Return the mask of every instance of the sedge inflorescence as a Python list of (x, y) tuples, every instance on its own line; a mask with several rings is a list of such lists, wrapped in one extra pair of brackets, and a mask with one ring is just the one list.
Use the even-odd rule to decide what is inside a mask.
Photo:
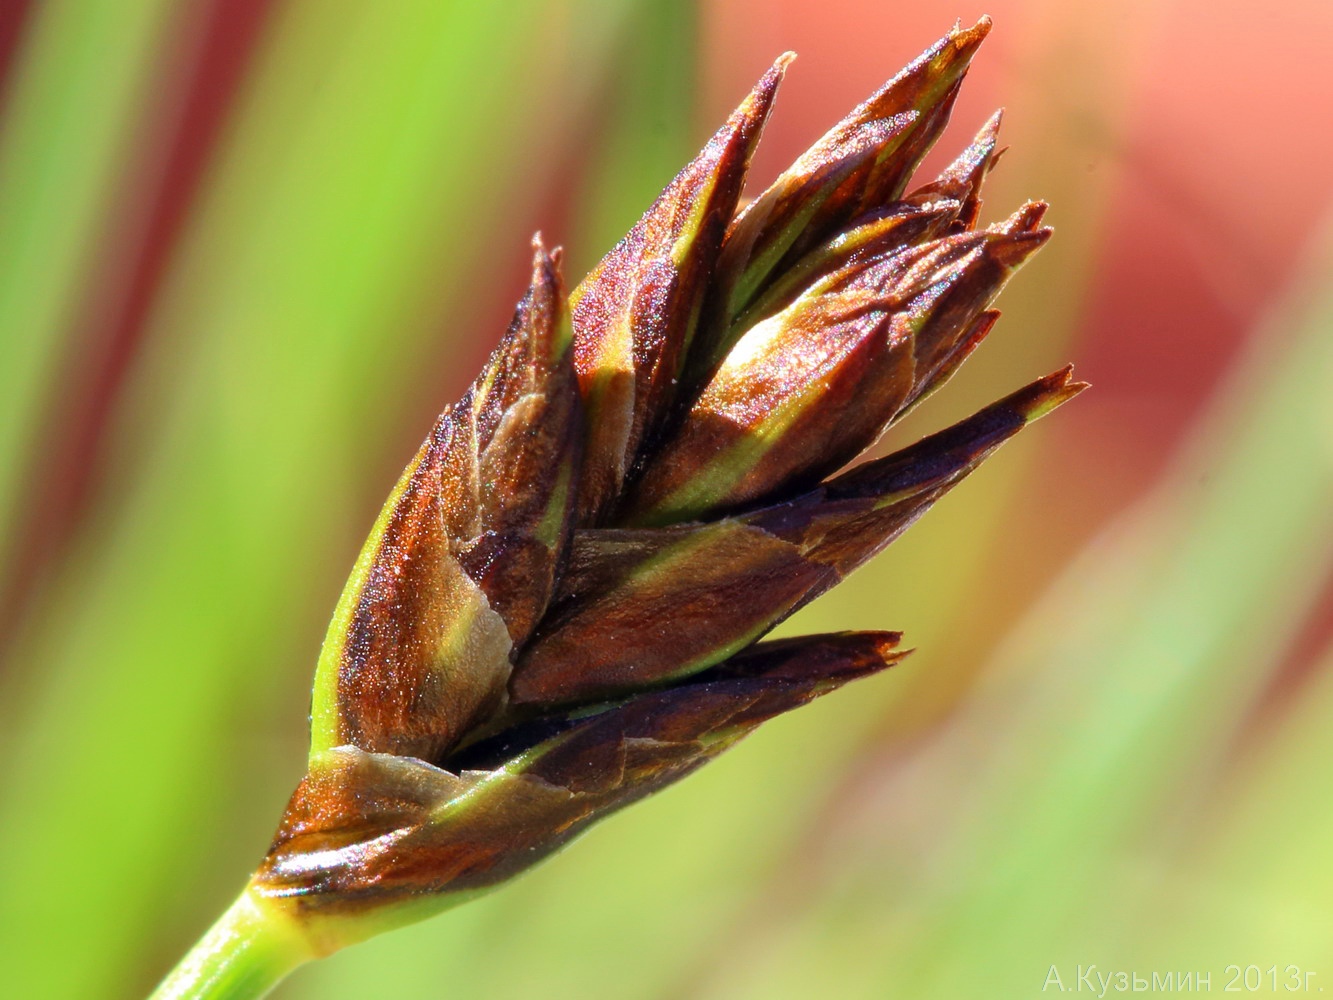
[(901, 658), (896, 632), (857, 632), (760, 642), (767, 632), (882, 549), (1005, 440), (1082, 389), (1064, 369), (1027, 385), (957, 424), (890, 455), (844, 469), (957, 368), (996, 324), (991, 304), (1008, 279), (1049, 237), (1038, 202), (978, 229), (981, 183), (997, 158), (998, 114), (938, 177), (912, 188), (911, 175), (944, 128), (970, 59), (990, 27), (987, 21), (951, 32), (834, 127), (760, 195), (740, 207), (747, 169), (790, 57), (782, 57), (622, 241), (567, 296), (557, 252), (534, 240), (530, 285), (503, 339), (463, 398), (445, 410), (389, 497), (343, 594), (321, 656), (313, 698), (311, 760), (251, 891), (309, 917), (411, 907), (497, 884), (559, 847), (591, 822), (689, 773), (766, 720)]

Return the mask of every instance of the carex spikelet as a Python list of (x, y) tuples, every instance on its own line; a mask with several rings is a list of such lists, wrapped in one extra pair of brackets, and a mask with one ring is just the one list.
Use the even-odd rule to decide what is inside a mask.
[(977, 229), (981, 183), (997, 158), (997, 115), (935, 180), (910, 189), (911, 174), (943, 130), (967, 67), (990, 22), (951, 32), (834, 127), (761, 194), (740, 208), (746, 172), (790, 57), (782, 57), (621, 242), (566, 296), (558, 255), (534, 240), (530, 286), (498, 348), (463, 398), (444, 411), (393, 491), (347, 583), (321, 655), (313, 700), (311, 761), (250, 891), (313, 922), (346, 927), (373, 911), (392, 923), (426, 913), (462, 892), (489, 887), (532, 865), (598, 818), (681, 777), (769, 718), (901, 658), (895, 632), (843, 633), (759, 643), (763, 635), (883, 548), (1005, 440), (1082, 389), (1064, 370), (1040, 379), (906, 450), (839, 472), (954, 371), (996, 323), (990, 305), (1008, 279), (1050, 237), (1033, 202), (998, 224)]

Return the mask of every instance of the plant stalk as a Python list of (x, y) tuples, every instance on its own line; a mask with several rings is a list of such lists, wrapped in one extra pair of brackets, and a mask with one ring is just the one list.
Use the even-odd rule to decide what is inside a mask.
[(258, 898), (248, 888), (183, 958), (152, 995), (149, 1000), (253, 1000), (264, 996), (295, 968), (317, 955), (312, 945), (290, 918)]

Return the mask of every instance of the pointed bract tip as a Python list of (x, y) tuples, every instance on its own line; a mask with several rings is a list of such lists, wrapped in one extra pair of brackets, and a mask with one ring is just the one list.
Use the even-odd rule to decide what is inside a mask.
[(701, 681), (742, 677), (771, 680), (813, 681), (820, 685), (832, 682), (833, 686), (883, 670), (905, 658), (912, 651), (899, 649), (902, 633), (894, 631), (846, 631), (766, 641), (750, 647), (699, 677)]
[(1012, 394), (1004, 402), (1021, 415), (1025, 423), (1030, 423), (1044, 416), (1090, 387), (1089, 383), (1072, 380), (1073, 365), (1071, 364), (1034, 382)]
[(884, 652), (897, 649), (902, 639), (903, 633), (899, 631), (878, 631), (880, 632), (863, 633), (875, 637), (877, 651)]
[(999, 132), (1003, 121), (1003, 109), (997, 109), (983, 124), (974, 138), (972, 144), (974, 148), (985, 148), (987, 152), (986, 171), (992, 169), (999, 154), (997, 150)]
[(936, 180), (917, 189), (910, 197), (913, 202), (944, 195), (958, 200), (958, 216), (952, 227), (954, 232), (965, 232), (973, 230), (980, 208), (980, 194), (984, 178), (994, 167), (999, 155), (996, 150), (1002, 115), (998, 111), (986, 121), (967, 146), (941, 173)]
[(1011, 269), (1016, 269), (1024, 263), (1053, 236), (1053, 230), (1049, 228), (1039, 228), (1034, 231), (1006, 234), (985, 244), (985, 251), (991, 258), (1002, 266)]
[(969, 181), (973, 189), (972, 194), (976, 196), (982, 180), (993, 167), (997, 154), (998, 135), (1001, 124), (1001, 112), (996, 112), (980, 128), (969, 145), (945, 172), (944, 177), (959, 181)]
[(545, 245), (541, 233), (537, 232), (531, 240), (532, 258), (530, 285), (531, 293), (549, 301), (563, 299), (564, 292), (560, 269), (563, 254), (561, 248), (548, 249)]
[(796, 57), (794, 53), (789, 51), (778, 57), (756, 83), (751, 92), (733, 113), (727, 125), (734, 129), (746, 130), (756, 127), (762, 128), (770, 112), (777, 91), (785, 76), (786, 70)]
[(540, 232), (534, 234), (530, 242), (530, 248), (532, 252), (532, 259), (534, 274), (547, 266), (550, 256)]
[(989, 227), (989, 231), (1014, 235), (1037, 230), (1049, 207), (1045, 201), (1029, 201), (1022, 206), (1008, 218), (1002, 222)]
[(1001, 314), (999, 310), (985, 310), (975, 318), (960, 339), (960, 347), (966, 356), (988, 336), (998, 321)]
[(966, 57), (970, 56), (991, 31), (993, 23), (989, 15), (983, 15), (975, 24), (967, 28), (962, 28), (960, 21), (945, 40)]
[(865, 103), (861, 107), (870, 108), (891, 94), (896, 86), (900, 86), (915, 78), (919, 83), (927, 79), (946, 82), (951, 86), (960, 81), (967, 69), (974, 54), (990, 30), (991, 24), (989, 17), (984, 17), (971, 27), (964, 29), (958, 21), (948, 34), (940, 38), (916, 59), (901, 71)]
[(545, 284), (557, 280), (563, 259), (563, 247), (547, 248), (541, 231), (537, 231), (532, 237), (530, 244), (533, 253), (532, 270), (532, 282), (534, 286)]
[(849, 633), (862, 638), (875, 657), (882, 661), (884, 667), (893, 666), (916, 650), (900, 648), (903, 635), (900, 631), (881, 631), (879, 632), (869, 632)]

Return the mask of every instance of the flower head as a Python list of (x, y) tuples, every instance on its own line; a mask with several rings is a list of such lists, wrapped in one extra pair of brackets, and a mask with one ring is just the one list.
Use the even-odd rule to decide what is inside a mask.
[(837, 125), (744, 209), (739, 204), (748, 166), (789, 60), (784, 55), (628, 234), (567, 297), (558, 255), (534, 240), (530, 286), (498, 348), (464, 397), (443, 412), (390, 496), (346, 586), (321, 655), (313, 700), (311, 761), (251, 891), (325, 923), (340, 942), (364, 913), (402, 921), (504, 880), (565, 843), (591, 822), (685, 775), (771, 717), (902, 658), (895, 632), (843, 633), (760, 643), (766, 633), (883, 548), (1013, 434), (1084, 388), (1064, 370), (1035, 381), (955, 425), (888, 456), (841, 471), (919, 400), (945, 381), (996, 324), (991, 304), (1010, 276), (1048, 240), (1041, 203), (1026, 204), (1003, 223), (977, 229), (982, 180), (996, 160), (998, 115), (938, 178), (909, 190), (910, 176), (943, 129), (970, 59), (990, 25), (956, 28)]

